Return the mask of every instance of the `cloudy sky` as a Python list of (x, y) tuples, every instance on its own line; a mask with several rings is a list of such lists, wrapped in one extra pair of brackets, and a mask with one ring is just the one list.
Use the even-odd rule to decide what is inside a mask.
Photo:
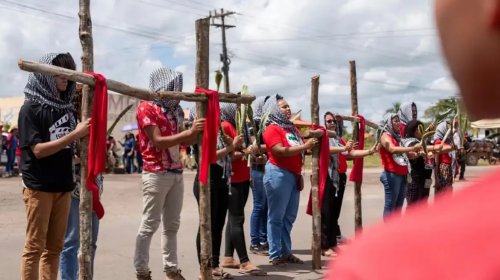
[[(328, 110), (346, 114), (350, 114), (349, 60), (357, 60), (359, 112), (377, 122), (393, 102), (416, 101), (421, 112), (439, 99), (455, 95), (456, 87), (443, 61), (433, 20), (432, 0), (317, 0), (313, 1), (295, 0), (204, 0), (103, 0), (91, 2), (94, 38), (95, 70), (110, 78), (141, 87), (147, 87), (149, 72), (161, 66), (168, 66), (184, 73), (185, 91), (193, 90), (195, 53), (194, 20), (208, 15), (209, 10), (224, 8), (238, 13), (226, 21), (238, 27), (227, 30), (228, 47), (231, 58), (230, 79), (232, 91), (237, 91), (245, 83), (256, 96), (280, 93), (286, 97), (294, 110), (303, 109), (303, 119), (309, 119), (310, 77), (320, 74), (320, 104), (322, 113)], [(36, 60), (47, 52), (71, 52), (80, 66), (81, 48), (78, 35), (78, 0), (0, 0), (0, 97), (21, 96), (28, 74), (18, 70), (16, 62), (19, 58)], [(215, 71), (220, 66), (221, 30), (211, 27), (210, 68)]]

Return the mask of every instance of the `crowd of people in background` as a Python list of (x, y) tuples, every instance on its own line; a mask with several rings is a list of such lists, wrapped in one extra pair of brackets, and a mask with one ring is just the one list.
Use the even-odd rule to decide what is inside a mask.
[[(450, 117), (425, 127), (419, 119), (416, 103), (410, 102), (401, 106), (399, 112), (387, 115), (379, 128), (376, 144), (368, 149), (359, 149), (357, 139), (344, 139), (342, 119), (334, 113), (325, 112), (323, 132), (327, 139), (328, 171), (320, 203), (323, 256), (335, 257), (344, 241), (338, 221), (346, 184), (347, 160), (365, 157), (378, 152), (383, 166), (380, 181), (385, 193), (383, 215), (384, 223), (363, 234), (333, 266), (328, 279), (400, 279), (404, 274), (419, 279), (498, 279), (498, 223), (491, 222), (498, 218), (498, 174), (492, 174), (477, 186), (473, 186), (452, 197), (453, 185), (467, 141), (459, 134), (457, 117)], [(265, 276), (266, 272), (252, 262), (248, 253), (268, 255), (270, 265), (280, 267), (289, 264), (304, 264), (303, 260), (293, 254), (292, 234), (299, 207), (300, 193), (304, 188), (304, 156), (321, 142), (314, 138), (304, 139), (291, 120), (291, 108), (283, 96), (276, 94), (256, 100), (254, 122), (266, 122), (251, 135), (247, 128), (240, 131), (236, 119), (236, 104), (221, 104), (220, 112), (221, 122), (216, 145), (216, 161), (209, 166), (212, 252), (211, 259), (212, 275), (220, 280), (233, 278), (222, 268), (237, 268), (242, 275)], [(6, 176), (13, 176), (17, 153), (26, 210), (26, 237), (21, 259), (21, 279), (56, 279), (60, 269), (62, 279), (76, 279), (78, 271), (77, 252), (79, 245), (78, 185), (80, 156), (78, 141), (89, 134), (91, 119), (79, 120), (73, 101), (77, 84), (63, 77), (34, 73), (29, 76), (24, 92), (25, 101), (19, 114), (18, 127), (10, 127), (3, 141), (7, 156)], [(143, 209), (140, 226), (136, 237), (133, 264), (137, 280), (150, 280), (149, 253), (152, 237), (161, 226), (163, 268), (167, 279), (184, 280), (177, 256), (177, 240), (184, 193), (183, 166), (180, 145), (191, 146), (198, 152), (197, 139), (204, 129), (205, 119), (192, 116), (190, 128), (184, 128), (184, 115), (178, 101), (158, 98), (152, 101), (141, 101), (136, 113), (139, 130), (138, 136), (127, 132), (124, 142), (117, 142), (124, 148), (121, 160), (127, 173), (141, 172)], [(500, 29), (500, 4), (495, 1), (480, 1), (481, 5), (466, 1), (437, 1), (438, 29), (451, 35), (442, 41), (470, 111), (481, 117), (498, 117), (497, 103), (487, 98), (499, 99), (498, 64), (486, 62), (497, 61)], [(150, 74), (151, 91), (183, 91), (183, 74), (166, 68), (161, 68)], [(47, 54), (40, 62), (74, 70), (77, 66), (69, 53)], [(244, 231), (244, 210), (252, 185), (254, 197), (248, 252)], [(104, 213), (93, 203), (93, 226), (92, 263), (95, 253), (100, 219)], [(119, 157), (114, 137), (108, 137), (107, 151), (116, 161)], [(194, 196), (199, 203), (201, 173), (198, 168), (193, 187)], [(93, 197), (97, 203), (103, 188), (102, 174), (95, 178), (98, 194)], [(431, 207), (426, 206), (433, 181), (437, 203)], [(480, 44), (483, 51), (466, 51), (469, 44)], [(465, 18), (473, 28), (459, 32)], [(221, 263), (219, 257), (224, 236), (226, 249)], [(199, 231), (196, 239), (198, 259), (201, 263)], [(405, 200), (408, 206), (405, 219), (400, 219)], [(449, 46), (460, 47), (463, 51), (450, 51)], [(492, 71), (478, 71), (483, 65)], [(463, 45), (453, 42), (453, 35)], [(479, 82), (464, 77), (476, 77)], [(481, 64), (474, 62), (479, 55)], [(427, 131), (435, 131), (430, 138)], [(456, 24), (445, 24), (446, 19)]]
[[(236, 268), (243, 274), (265, 277), (267, 273), (251, 262), (249, 253), (268, 256), (271, 265), (302, 264), (303, 260), (293, 254), (292, 239), (293, 226), (298, 214), (300, 194), (304, 187), (304, 158), (320, 141), (314, 138), (304, 139), (291, 120), (291, 108), (283, 96), (277, 94), (258, 98), (253, 105), (256, 131), (248, 129), (250, 123), (241, 131), (237, 131), (236, 117), (238, 105), (226, 103), (220, 105), (220, 126), (217, 144), (217, 161), (210, 166), (211, 233), (212, 245), (212, 276), (224, 279), (233, 277), (223, 268)], [(329, 163), (326, 182), (320, 191), (321, 227), (321, 247), (323, 256), (336, 257), (340, 246), (347, 242), (338, 223), (347, 181), (347, 161), (379, 153), (383, 168), (380, 178), (385, 193), (384, 218), (400, 213), (405, 201), (409, 206), (429, 199), (433, 170), (436, 194), (451, 191), (454, 178), (458, 170), (458, 158), (463, 149), (457, 128), (451, 135), (450, 128), (459, 126), (456, 118), (450, 118), (426, 128), (418, 118), (417, 106), (413, 101), (402, 105), (397, 113), (387, 115), (380, 126), (375, 144), (368, 149), (359, 149), (357, 139), (345, 139), (343, 118), (329, 111), (324, 114), (324, 130), (328, 138)], [(108, 135), (106, 145), (108, 173), (121, 166), (126, 174), (142, 173), (144, 211), (137, 236), (133, 262), (138, 280), (152, 279), (149, 264), (149, 248), (152, 237), (162, 223), (163, 264), (167, 279), (184, 279), (177, 258), (177, 232), (179, 228), (184, 188), (183, 171), (185, 167), (197, 168), (198, 162), (185, 161), (198, 151), (197, 137), (204, 129), (204, 119), (195, 118), (195, 109), (188, 122), (191, 126), (185, 127), (184, 113), (176, 100), (142, 101), (136, 111), (139, 133), (126, 132), (123, 143)], [(43, 100), (54, 97), (46, 93), (53, 89), (45, 85), (55, 82), (58, 94), (71, 94), (75, 91), (74, 83), (38, 74), (31, 76), (25, 91), (27, 100), (21, 112), (19, 122), (22, 131), (18, 137), (18, 127), (11, 127), (6, 138), (7, 161), (6, 176), (12, 176), (17, 150), (24, 153), (21, 163), (24, 184), (27, 190), (51, 190), (47, 183), (52, 181), (39, 175), (39, 161), (62, 159), (59, 165), (68, 160), (66, 153), (73, 151), (69, 159), (71, 183), (59, 186), (62, 195), (71, 192), (71, 196), (61, 195), (67, 205), (59, 209), (65, 219), (58, 218), (56, 239), (36, 235), (40, 221), (28, 215), (28, 232), (23, 260), (23, 277), (30, 280), (35, 271), (34, 265), (44, 249), (37, 239), (54, 242), (52, 254), (59, 258), (62, 279), (76, 279), (78, 270), (77, 253), (79, 246), (79, 154), (76, 143), (86, 133), (89, 122), (79, 122), (78, 109), (65, 105), (69, 98), (58, 100), (59, 104), (54, 105), (54, 115), (46, 120), (52, 122), (56, 118), (67, 120), (69, 127), (67, 135), (55, 140), (46, 132), (40, 140), (40, 129), (29, 122)], [(160, 68), (151, 74), (150, 86), (152, 91), (182, 91), (182, 74), (166, 68)], [(253, 196), (253, 209), (250, 221), (250, 242), (248, 248), (245, 239), (244, 225), (245, 217), (244, 211), (251, 188)], [(94, 257), (99, 228), (99, 216), (93, 212), (92, 257)], [(47, 61), (73, 67), (74, 62), (69, 54), (60, 54)], [(56, 259), (51, 259), (48, 266), (41, 270), (43, 274), (55, 275)], [(199, 169), (198, 168), (192, 190), (199, 203)], [(103, 189), (103, 175), (95, 178), (100, 194)], [(42, 141), (57, 142), (57, 150), (44, 145)], [(432, 139), (424, 139), (425, 131), (436, 130)], [(200, 232), (196, 239), (198, 257), (200, 261)], [(221, 263), (220, 248), (225, 238), (225, 250)], [(33, 195), (25, 190), (27, 203)], [(264, 126), (259, 125), (265, 116)]]

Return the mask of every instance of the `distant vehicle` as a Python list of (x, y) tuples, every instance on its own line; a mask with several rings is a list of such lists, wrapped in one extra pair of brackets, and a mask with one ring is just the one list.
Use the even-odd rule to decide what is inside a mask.
[(467, 165), (473, 166), (477, 165), (479, 160), (482, 159), (487, 161), (491, 164), (496, 164), (500, 157), (500, 146), (497, 140), (497, 138), (500, 134), (496, 135), (491, 135), (486, 138), (482, 139), (476, 139), (471, 142), (469, 147), (466, 152), (466, 161)]

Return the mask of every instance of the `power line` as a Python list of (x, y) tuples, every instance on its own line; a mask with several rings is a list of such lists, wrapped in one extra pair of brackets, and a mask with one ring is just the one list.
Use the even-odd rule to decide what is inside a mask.
[[(129, 34), (137, 36), (142, 37), (153, 39), (159, 39), (164, 42), (171, 43), (177, 43), (181, 41), (179, 37), (183, 37), (187, 35), (177, 36), (172, 36), (176, 39), (168, 38), (164, 34), (150, 30), (139, 29), (132, 27), (121, 27), (115, 26), (99, 23), (93, 23), (94, 26), (99, 27), (105, 28)], [(33, 15), (35, 14), (27, 13), (26, 9), (53, 16), (67, 20), (72, 21), (78, 20), (76, 17), (47, 10), (38, 7), (15, 2), (12, 2), (8, 0), (0, 0), (2, 2), (12, 5), (17, 7), (9, 6), (5, 7), (14, 11), (29, 15)], [(47, 19), (56, 20), (53, 18), (45, 18), (43, 19)]]

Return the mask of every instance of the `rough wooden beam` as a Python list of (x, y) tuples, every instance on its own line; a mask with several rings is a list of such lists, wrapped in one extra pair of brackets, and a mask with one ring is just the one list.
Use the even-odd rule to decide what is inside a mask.
[[(132, 97), (144, 100), (152, 100), (158, 97), (179, 100), (197, 102), (203, 102), (207, 100), (206, 96), (199, 94), (186, 92), (162, 91), (157, 93), (146, 89), (130, 86), (121, 82), (110, 79), (107, 79), (108, 90)], [(51, 75), (60, 75), (65, 77), (69, 80), (93, 86), (95, 85), (95, 81), (94, 77), (88, 74), (51, 65), (28, 61), (20, 59), (18, 63), (19, 68), (24, 71), (41, 73)], [(219, 99), (221, 102), (238, 103), (251, 103), (255, 100), (255, 96), (249, 95), (242, 95), (227, 93), (219, 93)], [(207, 84), (204, 88), (208, 88)]]
[[(202, 280), (212, 280), (212, 240), (211, 217), (210, 194), (210, 176), (207, 184), (203, 185), (200, 184), (199, 191), (199, 219), (200, 229), (200, 258), (201, 262), (200, 267), (200, 275)], [(196, 36), (196, 48), (197, 52), (196, 57), (196, 67), (195, 72), (196, 86), (202, 88), (208, 88), (209, 82), (209, 18), (197, 20), (195, 24)], [(207, 105), (204, 101), (203, 103), (197, 103), (197, 114), (199, 118), (204, 118), (206, 114)], [(201, 135), (199, 141), (200, 145), (199, 154), (199, 161), (200, 163), (203, 156), (201, 152)]]
[[(92, 269), (92, 194), (86, 188), (88, 149), (89, 138), (85, 137), (80, 141), (81, 149), (80, 157), (81, 161), (80, 178), (81, 176), (80, 193), (80, 204), (79, 208), (80, 224), (80, 248), (78, 257), (79, 267), (79, 280), (93, 280)], [(79, 0), (79, 14), (80, 21), (79, 30), (79, 35), (82, 48), (82, 71), (93, 71), (93, 49), (92, 26), (90, 11), (90, 0)], [(93, 85), (84, 85), (82, 92), (82, 106), (81, 119), (83, 121), (89, 118), (91, 114), (93, 91)]]
[[(312, 269), (321, 269), (321, 211), (319, 207), (319, 165), (320, 145), (318, 145), (312, 149), (312, 171), (311, 182), (312, 204), (312, 212), (313, 216), (312, 221)], [(314, 76), (311, 80), (311, 118), (314, 125), (319, 125), (319, 104), (318, 100), (319, 82), (320, 76)]]
[[(355, 204), (355, 229), (357, 233), (360, 233), (362, 229), (362, 204), (361, 183), (355, 182), (354, 196)], [(356, 116), (358, 113), (357, 84), (356, 70), (356, 66), (355, 61), (350, 61), (350, 77), (351, 93), (351, 97), (352, 115)], [(354, 122), (353, 129), (353, 140), (357, 142), (359, 131), (359, 126)]]
[(323, 134), (321, 130), (306, 130), (302, 135), (302, 137), (306, 139), (313, 138), (319, 139), (320, 138), (324, 135)]

